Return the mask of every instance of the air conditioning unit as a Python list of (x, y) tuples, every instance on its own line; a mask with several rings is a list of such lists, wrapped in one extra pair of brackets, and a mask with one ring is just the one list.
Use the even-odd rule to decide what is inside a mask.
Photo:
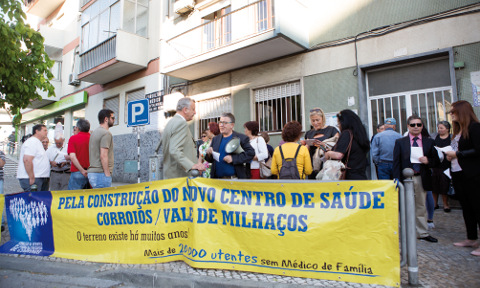
[(80, 85), (80, 81), (77, 76), (77, 75), (73, 73), (69, 75), (69, 80), (68, 84), (72, 86), (76, 86)]
[(174, 3), (174, 9), (175, 13), (182, 15), (190, 12), (194, 10), (195, 2), (194, 0), (179, 0)]

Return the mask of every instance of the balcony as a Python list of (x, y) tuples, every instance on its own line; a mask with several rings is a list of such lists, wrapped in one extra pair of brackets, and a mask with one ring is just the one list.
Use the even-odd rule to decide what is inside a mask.
[(116, 35), (108, 39), (80, 55), (80, 69), (78, 77), (80, 80), (92, 83), (103, 84), (107, 83), (147, 67), (148, 63), (148, 39), (138, 35), (129, 33), (118, 29)]
[(45, 49), (48, 55), (51, 55), (60, 52), (62, 52), (64, 47), (64, 31), (53, 28), (46, 25), (41, 25), (39, 31), (44, 38), (44, 43)]
[(162, 50), (162, 60), (161, 73), (189, 80), (193, 80), (260, 63), (303, 51), (308, 48), (308, 31), (306, 23), (307, 19), (306, 7), (300, 1), (294, 0), (289, 1), (281, 0), (266, 0), (256, 2), (236, 10), (221, 17), (177, 35), (163, 43)]
[(41, 17), (42, 18), (46, 18), (65, 2), (65, 0), (24, 0), (23, 2), (27, 9), (26, 13)]

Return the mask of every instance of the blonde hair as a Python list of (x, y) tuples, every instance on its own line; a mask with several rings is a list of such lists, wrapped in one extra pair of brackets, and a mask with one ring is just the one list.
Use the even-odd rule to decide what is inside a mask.
[(310, 117), (315, 116), (320, 116), (322, 120), (323, 125), (325, 126), (326, 124), (326, 119), (325, 114), (321, 108), (315, 107), (317, 108), (314, 108), (310, 109)]

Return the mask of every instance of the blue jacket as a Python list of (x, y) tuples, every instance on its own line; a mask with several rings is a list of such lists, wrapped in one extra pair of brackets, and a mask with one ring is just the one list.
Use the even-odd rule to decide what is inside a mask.
[(392, 162), (394, 157), (393, 158), (393, 153), (396, 140), (402, 137), (402, 135), (395, 131), (391, 128), (387, 128), (386, 130), (382, 132), (375, 135), (372, 142), (371, 149), (372, 158), (374, 163), (377, 164), (381, 161), (387, 161)]

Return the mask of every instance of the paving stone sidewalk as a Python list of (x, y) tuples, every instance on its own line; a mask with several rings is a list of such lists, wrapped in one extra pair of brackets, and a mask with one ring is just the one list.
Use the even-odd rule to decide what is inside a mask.
[[(473, 256), (469, 253), (474, 249), (454, 247), (453, 242), (465, 239), (466, 235), (461, 210), (455, 209), (450, 213), (446, 213), (441, 209), (435, 211), (434, 222), (436, 227), (431, 231), (431, 235), (439, 239), (439, 243), (432, 243), (421, 241), (417, 241), (419, 274), (420, 287), (480, 287), (480, 257)], [(384, 287), (382, 286), (322, 280), (283, 276), (237, 271), (193, 268), (182, 262), (178, 261), (164, 264), (135, 265), (115, 264), (105, 264), (95, 265), (98, 272), (104, 272), (119, 273), (125, 269), (140, 269), (137, 271), (154, 271), (158, 273), (179, 273), (187, 278), (194, 275), (230, 279), (257, 281), (258, 285), (264, 287), (269, 284), (294, 285), (301, 287)], [(16, 255), (8, 257), (21, 257), (28, 258), (32, 261), (54, 261), (64, 263), (74, 263), (84, 265), (93, 265), (89, 262), (77, 261), (51, 257), (21, 256)], [(8, 194), (21, 191), (18, 181), (10, 174), (5, 180), (5, 193)], [(407, 267), (402, 267), (401, 272), (401, 287), (409, 287)], [(8, 230), (2, 233), (1, 245), (9, 239)], [(249, 282), (248, 286), (253, 285)]]

